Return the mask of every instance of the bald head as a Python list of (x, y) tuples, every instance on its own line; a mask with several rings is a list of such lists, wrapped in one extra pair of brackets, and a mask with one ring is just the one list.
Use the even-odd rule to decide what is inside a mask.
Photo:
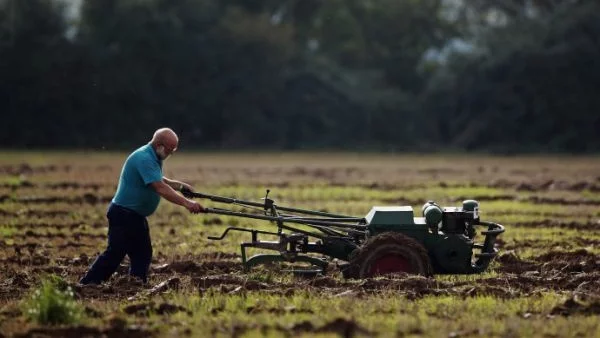
[(177, 148), (178, 144), (178, 137), (176, 133), (172, 129), (168, 128), (161, 128), (156, 130), (150, 143), (157, 152), (158, 155), (164, 160), (170, 156)]
[(177, 144), (178, 142), (178, 137), (177, 135), (172, 129), (168, 128), (161, 128), (157, 130), (156, 130), (151, 141), (152, 144), (164, 142)]

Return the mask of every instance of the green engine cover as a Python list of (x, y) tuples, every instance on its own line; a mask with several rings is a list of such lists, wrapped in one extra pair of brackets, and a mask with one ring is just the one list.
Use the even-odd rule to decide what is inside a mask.
[(422, 241), (423, 241), (428, 230), (424, 218), (414, 218), (413, 208), (410, 206), (377, 206), (372, 208), (365, 218), (367, 222), (369, 231), (371, 235), (376, 235), (376, 234), (388, 231), (399, 232)]
[(410, 224), (414, 224), (414, 214), (412, 206), (377, 206), (372, 208), (365, 218), (369, 224), (387, 225)]

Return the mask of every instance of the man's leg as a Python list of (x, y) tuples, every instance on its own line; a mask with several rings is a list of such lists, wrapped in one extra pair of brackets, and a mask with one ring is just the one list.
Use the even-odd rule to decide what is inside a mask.
[(108, 216), (109, 221), (108, 240), (108, 245), (105, 251), (100, 255), (96, 259), (84, 277), (80, 281), (81, 284), (98, 284), (109, 279), (111, 275), (115, 272), (120, 263), (123, 259), (126, 253), (127, 238), (126, 233), (126, 217), (113, 210), (109, 209)]
[(143, 218), (143, 222), (136, 231), (130, 234), (130, 242), (133, 244), (128, 247), (127, 253), (130, 259), (130, 267), (129, 274), (142, 279), (145, 284), (147, 281), (147, 277), (152, 257), (152, 246), (147, 219)]

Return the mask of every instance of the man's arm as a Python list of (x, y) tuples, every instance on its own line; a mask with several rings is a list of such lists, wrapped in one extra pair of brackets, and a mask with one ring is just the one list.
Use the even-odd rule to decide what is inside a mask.
[(168, 178), (163, 176), (163, 182), (169, 186), (173, 189), (177, 191), (182, 191), (183, 187), (193, 192), (193, 188), (189, 184), (179, 181), (171, 179)]
[(202, 212), (203, 208), (200, 204), (192, 200), (187, 199), (176, 192), (169, 184), (165, 183), (163, 177), (163, 181), (158, 181), (150, 183), (153, 189), (162, 197), (173, 203), (186, 207), (190, 212)]
[[(149, 185), (162, 197), (173, 203), (186, 207), (190, 212), (195, 213), (202, 212), (204, 209), (200, 204), (196, 202), (178, 194), (169, 184), (165, 183), (165, 180), (158, 162), (151, 159), (143, 159), (138, 163), (137, 168), (144, 183), (144, 184)], [(181, 182), (177, 182), (179, 185), (181, 188)], [(170, 183), (175, 184), (175, 181)], [(169, 181), (173, 180), (165, 179)]]

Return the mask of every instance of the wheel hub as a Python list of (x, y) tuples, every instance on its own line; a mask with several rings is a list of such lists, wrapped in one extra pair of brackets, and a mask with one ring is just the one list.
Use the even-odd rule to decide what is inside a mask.
[(392, 273), (404, 272), (408, 273), (412, 272), (411, 266), (408, 260), (402, 256), (398, 255), (389, 254), (378, 258), (371, 264), (369, 271), (370, 276)]

